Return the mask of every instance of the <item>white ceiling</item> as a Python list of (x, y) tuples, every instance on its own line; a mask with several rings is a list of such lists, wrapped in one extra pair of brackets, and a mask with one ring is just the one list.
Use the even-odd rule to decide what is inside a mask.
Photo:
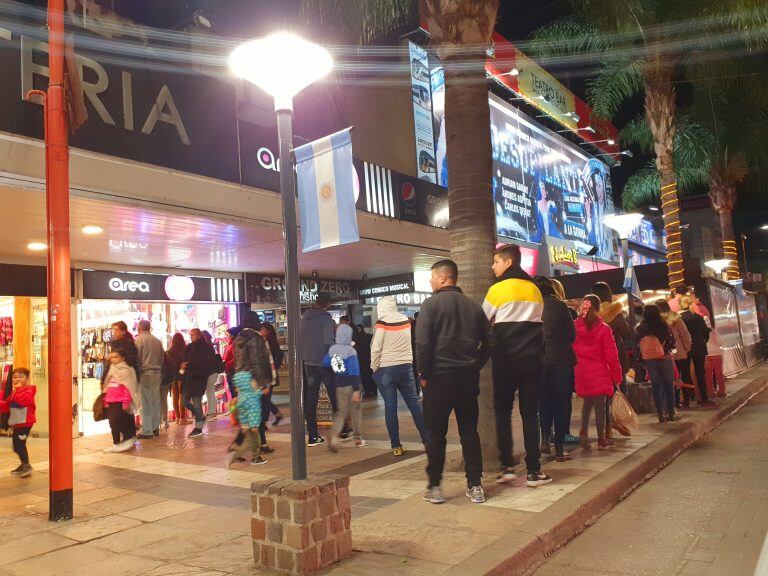
[[(138, 205), (131, 201), (121, 204), (85, 197), (73, 197), (71, 201), (72, 261), (78, 267), (101, 267), (117, 269), (168, 268), (196, 271), (279, 273), (284, 269), (282, 227), (273, 224), (233, 218), (229, 221), (203, 213), (172, 211), (162, 206)], [(365, 274), (372, 278), (426, 268), (447, 253), (440, 250), (402, 245), (379, 240), (363, 240), (359, 243), (299, 255), (301, 273), (307, 275), (316, 270), (324, 278), (359, 279)], [(45, 241), (45, 197), (43, 192), (33, 189), (0, 186), (0, 262), (44, 263), (44, 254), (30, 252), (25, 246), (32, 241)], [(377, 218), (366, 217), (368, 223), (360, 228), (365, 237), (366, 230), (374, 229), (378, 232), (370, 237), (395, 237), (397, 226), (415, 226)], [(105, 232), (96, 236), (86, 236), (80, 229), (89, 223), (101, 226)], [(381, 235), (383, 229), (390, 233)]]

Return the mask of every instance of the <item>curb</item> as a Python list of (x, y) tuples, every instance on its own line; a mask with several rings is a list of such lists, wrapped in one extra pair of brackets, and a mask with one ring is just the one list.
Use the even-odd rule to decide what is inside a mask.
[(768, 387), (768, 374), (761, 374), (725, 401), (718, 410), (699, 420), (681, 423), (678, 427), (622, 460), (606, 472), (588, 482), (567, 497), (560, 500), (528, 522), (518, 527), (493, 544), (481, 550), (458, 565), (445, 572), (445, 576), (528, 576), (544, 563), (546, 559), (591, 525), (638, 487), (665, 467), (681, 453), (732, 416), (755, 396)]

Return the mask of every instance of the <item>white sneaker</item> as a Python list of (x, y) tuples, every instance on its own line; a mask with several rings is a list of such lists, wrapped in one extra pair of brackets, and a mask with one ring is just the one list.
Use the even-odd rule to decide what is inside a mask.
[(466, 490), (466, 496), (471, 499), (472, 503), (480, 504), (485, 502), (486, 500), (483, 488), (481, 485), (477, 485), (470, 487), (468, 486)]
[(133, 448), (137, 441), (135, 437), (133, 437), (119, 444), (113, 452), (117, 452), (118, 453), (127, 451)]
[(112, 446), (107, 448), (102, 451), (104, 453), (110, 453), (117, 452), (120, 445), (121, 444), (115, 444)]
[(517, 477), (512, 468), (508, 467), (502, 467), (497, 477), (496, 482), (498, 484), (504, 484), (509, 483), (514, 481)]

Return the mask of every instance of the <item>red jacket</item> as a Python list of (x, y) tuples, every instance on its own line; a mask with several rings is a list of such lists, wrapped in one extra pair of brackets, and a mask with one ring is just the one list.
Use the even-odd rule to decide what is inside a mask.
[(230, 341), (225, 348), (222, 358), (225, 365), (225, 369), (228, 371), (234, 371), (235, 367), (234, 340)]
[(601, 320), (589, 331), (582, 317), (575, 320), (576, 338), (573, 348), (577, 358), (577, 364), (575, 368), (575, 384), (577, 394), (581, 397), (588, 397), (600, 395), (613, 395), (614, 385), (620, 383), (622, 379), (622, 372), (614, 337), (611, 328)]
[(35, 400), (36, 386), (29, 385), (19, 387), (13, 390), (10, 396), (4, 400), (0, 400), (0, 412), (7, 413), (11, 411), (11, 408), (27, 408), (26, 422), (14, 425), (14, 428), (30, 427), (37, 422), (35, 417), (36, 407)]

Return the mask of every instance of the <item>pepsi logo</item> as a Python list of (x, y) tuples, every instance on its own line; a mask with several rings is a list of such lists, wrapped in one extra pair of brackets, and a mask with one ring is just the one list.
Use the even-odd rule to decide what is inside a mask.
[(406, 181), (402, 186), (401, 190), (401, 194), (403, 201), (408, 205), (413, 207), (416, 203), (416, 190), (412, 183)]

